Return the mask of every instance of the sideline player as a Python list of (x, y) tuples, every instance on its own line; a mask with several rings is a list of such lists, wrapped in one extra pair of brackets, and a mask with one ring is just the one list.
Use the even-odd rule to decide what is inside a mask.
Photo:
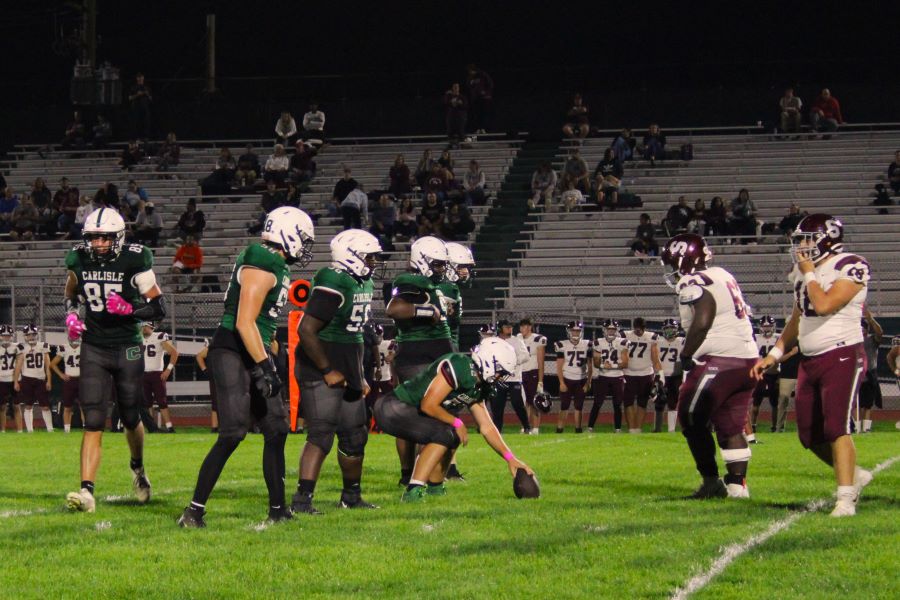
[(33, 407), (35, 403), (40, 406), (45, 427), (48, 432), (54, 432), (49, 401), (49, 393), (52, 388), (52, 383), (49, 354), (50, 348), (47, 343), (39, 340), (39, 328), (33, 325), (25, 325), (22, 330), (25, 341), (18, 345), (14, 377), (14, 387), (23, 412), (23, 419), (27, 433), (33, 433)]
[(289, 507), (285, 506), (285, 459), (284, 450), (288, 432), (287, 413), (280, 393), (282, 384), (276, 372), (270, 344), (275, 334), (281, 310), (287, 300), (290, 281), (290, 264), (307, 265), (312, 257), (311, 247), (314, 241), (314, 227), (309, 215), (294, 207), (279, 207), (266, 216), (260, 240), (250, 244), (237, 256), (224, 299), (223, 316), (210, 344), (207, 359), (218, 401), (219, 431), (217, 439), (201, 465), (192, 500), (177, 522), (182, 527), (205, 527), (205, 505), (228, 459), (245, 437), (255, 420), (264, 437), (262, 468), (268, 492), (268, 522), (278, 522), (292, 518)]
[(448, 266), (445, 272), (445, 280), (441, 282), (437, 286), (444, 296), (447, 313), (447, 321), (451, 334), (451, 340), (455, 351), (459, 351), (459, 333), (463, 309), (461, 287), (470, 285), (474, 273), (475, 263), (471, 250), (462, 244), (455, 242), (447, 242), (446, 247), (448, 255)]
[(798, 344), (803, 355), (799, 368), (796, 395), (797, 426), (801, 444), (834, 469), (837, 486), (837, 499), (831, 517), (855, 516), (860, 490), (871, 480), (872, 474), (856, 465), (856, 449), (850, 433), (851, 412), (865, 368), (862, 330), (860, 326), (870, 278), (870, 266), (862, 256), (843, 252), (843, 223), (830, 215), (818, 213), (806, 216), (791, 235), (791, 250), (795, 265), (791, 273), (795, 294), (795, 305), (791, 316), (774, 348), (751, 369), (757, 379), (786, 352)]
[(377, 238), (369, 232), (357, 229), (348, 229), (335, 236), (330, 243), (332, 264), (315, 272), (309, 299), (298, 327), (300, 341), (295, 351), (296, 359), (295, 373), (300, 389), (301, 407), (308, 436), (299, 463), (299, 477), (291, 508), (294, 513), (321, 514), (312, 503), (315, 487), (324, 461), (337, 438), (337, 460), (344, 480), (338, 507), (349, 509), (372, 509), (377, 507), (361, 498), (361, 481), (365, 449), (368, 439), (368, 422), (364, 397), (370, 392), (364, 377), (363, 353), (363, 329), (370, 317), (374, 286), (372, 276), (379, 267), (382, 249)]
[(685, 340), (684, 335), (680, 335), (680, 321), (670, 318), (665, 321), (662, 327), (662, 339), (658, 339), (659, 359), (664, 373), (665, 401), (659, 402), (660, 395), (654, 407), (656, 412), (654, 432), (661, 432), (663, 411), (667, 410), (667, 428), (670, 433), (676, 431), (677, 419), (677, 404), (678, 392), (683, 379), (683, 372), (680, 360)]
[[(703, 481), (692, 497), (698, 499), (717, 497), (749, 498), (746, 477), (751, 452), (743, 433), (755, 383), (749, 371), (758, 355), (752, 327), (740, 288), (732, 275), (722, 268), (709, 265), (713, 256), (702, 236), (694, 234), (679, 234), (669, 240), (662, 251), (661, 261), (666, 271), (666, 281), (677, 291), (682, 324), (687, 331), (681, 357), (685, 379), (679, 390), (678, 414), (684, 435)], [(719, 477), (715, 453), (715, 442), (709, 425), (714, 427), (727, 473), (723, 482)]]
[[(77, 404), (81, 415), (82, 427), (84, 422), (84, 415), (81, 409), (81, 400), (79, 394), (80, 366), (81, 352), (81, 339), (69, 339), (67, 344), (58, 347), (56, 355), (50, 363), (51, 370), (57, 374), (63, 382), (62, 396), (64, 432), (69, 433), (71, 429), (72, 413), (72, 407)], [(63, 363), (63, 371), (59, 367), (59, 363)]]
[(13, 411), (17, 432), (22, 433), (23, 429), (22, 416), (17, 396), (14, 390), (13, 379), (15, 370), (17, 346), (15, 342), (15, 333), (12, 327), (4, 324), (0, 326), (0, 432), (5, 432), (7, 421), (7, 411), (10, 407)]
[[(778, 364), (774, 364), (767, 372), (763, 374), (763, 378), (758, 382), (753, 394), (753, 401), (750, 416), (751, 432), (748, 436), (748, 441), (755, 441), (755, 435), (757, 431), (757, 423), (761, 405), (764, 399), (768, 400), (772, 414), (772, 421), (771, 432), (777, 432), (777, 411), (779, 391), (779, 381), (780, 369)], [(759, 351), (758, 356), (763, 357), (767, 356), (777, 340), (775, 319), (768, 315), (764, 315), (759, 322), (759, 333), (756, 337), (756, 343)]]
[[(66, 254), (65, 263), (68, 271), (65, 289), (66, 325), (69, 339), (82, 338), (79, 392), (84, 419), (84, 430), (81, 451), (81, 485), (79, 491), (67, 494), (67, 505), (70, 510), (95, 512), (94, 485), (101, 458), (101, 442), (109, 404), (112, 399), (118, 409), (129, 448), (133, 487), (139, 503), (149, 502), (152, 490), (143, 465), (144, 430), (139, 413), (142, 400), (141, 377), (144, 368), (139, 322), (165, 317), (164, 300), (152, 269), (153, 255), (150, 249), (138, 244), (124, 244), (125, 224), (118, 212), (108, 208), (100, 208), (87, 215), (83, 230), (84, 242)], [(79, 319), (78, 311), (83, 302), (84, 320)]]
[(530, 433), (531, 427), (525, 407), (524, 396), (522, 385), (522, 367), (528, 362), (529, 352), (523, 341), (519, 338), (512, 335), (512, 324), (506, 319), (501, 319), (496, 326), (496, 334), (498, 338), (503, 340), (511, 346), (516, 354), (516, 367), (504, 384), (498, 387), (495, 394), (490, 403), (490, 410), (497, 429), (502, 433), (505, 408), (508, 399), (521, 423), (521, 433)]
[[(167, 399), (166, 382), (171, 374), (178, 360), (179, 353), (166, 332), (155, 332), (156, 326), (151, 320), (141, 323), (142, 330), (145, 370), (143, 377), (144, 406), (149, 412), (152, 421), (156, 424), (157, 420), (153, 406), (155, 402), (159, 408), (165, 429), (159, 430), (168, 433), (175, 433), (168, 406)], [(165, 354), (169, 355), (169, 361), (167, 367), (163, 368)]]
[(592, 345), (592, 359), (594, 368), (599, 376), (592, 381), (593, 403), (588, 422), (588, 431), (593, 432), (599, 412), (607, 396), (611, 397), (613, 405), (614, 417), (614, 433), (620, 433), (622, 424), (622, 406), (625, 388), (624, 368), (628, 365), (628, 349), (626, 339), (619, 334), (619, 324), (614, 320), (608, 319), (603, 322), (603, 337), (595, 339)]
[(528, 351), (529, 359), (522, 367), (522, 386), (524, 394), (528, 420), (531, 424), (531, 434), (539, 434), (542, 412), (534, 406), (535, 396), (544, 391), (543, 378), (544, 380), (545, 357), (547, 341), (546, 337), (534, 332), (534, 324), (531, 318), (525, 317), (519, 321), (519, 332), (516, 337), (520, 339)]
[(870, 433), (872, 428), (871, 412), (873, 407), (882, 408), (883, 400), (878, 377), (878, 350), (884, 335), (881, 325), (876, 321), (867, 308), (864, 308), (864, 318), (862, 322), (867, 368), (860, 386), (858, 401), (858, 408), (863, 409), (862, 420), (857, 409), (855, 426), (857, 433)]
[(559, 381), (560, 405), (557, 422), (556, 433), (563, 433), (566, 425), (567, 417), (571, 412), (570, 406), (574, 405), (575, 414), (574, 418), (575, 432), (582, 433), (583, 405), (587, 391), (590, 385), (592, 368), (590, 344), (583, 336), (584, 326), (581, 321), (570, 321), (566, 328), (568, 339), (557, 341), (555, 345), (557, 377)]
[(646, 330), (645, 320), (640, 316), (633, 320), (632, 330), (626, 331), (624, 336), (628, 347), (629, 356), (627, 365), (624, 369), (625, 383), (624, 402), (626, 423), (630, 434), (641, 433), (647, 406), (649, 401), (655, 378), (661, 385), (665, 379), (659, 359), (658, 334)]

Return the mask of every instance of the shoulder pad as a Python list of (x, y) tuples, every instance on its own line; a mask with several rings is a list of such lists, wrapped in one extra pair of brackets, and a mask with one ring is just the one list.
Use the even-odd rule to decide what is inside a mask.
[(64, 264), (68, 270), (74, 270), (80, 267), (81, 261), (79, 254), (79, 251), (82, 246), (78, 245), (66, 253)]
[(554, 346), (557, 351), (562, 351), (563, 349), (563, 341), (556, 341), (554, 345)]
[(658, 333), (652, 333), (651, 336), (651, 341), (658, 341), (659, 337)]
[(835, 262), (833, 268), (838, 275), (838, 279), (848, 279), (859, 284), (864, 285), (870, 280), (870, 267), (867, 261), (861, 257), (852, 254), (842, 256)]
[(698, 285), (688, 285), (679, 289), (678, 295), (680, 304), (691, 304), (699, 300), (704, 292), (704, 288)]
[(277, 254), (268, 248), (258, 243), (254, 243), (247, 247), (244, 252), (243, 261), (243, 266), (250, 266), (274, 273), (279, 266), (279, 261), (284, 262), (280, 255)]
[(545, 346), (547, 343), (547, 338), (544, 336), (539, 335), (535, 336), (535, 343), (539, 345)]
[(16, 346), (17, 353), (20, 353), (25, 351), (26, 349), (25, 344), (21, 343), (18, 343)]

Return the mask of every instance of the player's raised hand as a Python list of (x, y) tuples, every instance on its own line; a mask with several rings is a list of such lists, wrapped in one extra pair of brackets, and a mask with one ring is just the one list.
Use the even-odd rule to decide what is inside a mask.
[(129, 315), (134, 311), (133, 306), (117, 293), (113, 291), (109, 293), (106, 302), (106, 308), (108, 312), (112, 314), (125, 316)]
[(81, 337), (82, 333), (87, 330), (85, 323), (80, 319), (76, 313), (72, 312), (67, 315), (65, 321), (69, 340), (75, 340)]
[(777, 363), (771, 356), (766, 356), (757, 361), (751, 369), (750, 374), (753, 379), (758, 381), (762, 379), (765, 372)]

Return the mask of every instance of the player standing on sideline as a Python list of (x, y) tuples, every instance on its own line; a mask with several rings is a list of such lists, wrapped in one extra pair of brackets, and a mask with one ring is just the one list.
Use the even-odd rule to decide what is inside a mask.
[(7, 410), (10, 406), (13, 411), (17, 432), (22, 433), (23, 429), (22, 417), (17, 396), (14, 390), (13, 378), (15, 370), (17, 346), (15, 342), (15, 334), (13, 328), (8, 325), (0, 325), (0, 433), (5, 432), (7, 421)]
[(582, 433), (583, 404), (590, 385), (592, 367), (590, 343), (583, 338), (584, 324), (580, 321), (572, 321), (567, 324), (566, 330), (568, 338), (555, 343), (557, 377), (559, 381), (560, 401), (556, 433), (563, 433), (571, 406), (574, 404), (575, 415), (574, 419), (575, 433)]
[(529, 356), (528, 350), (522, 340), (512, 335), (512, 324), (506, 319), (501, 319), (496, 326), (497, 337), (510, 345), (516, 354), (516, 368), (502, 386), (498, 386), (495, 395), (492, 399), (490, 408), (493, 419), (498, 431), (502, 432), (504, 415), (507, 401), (508, 399), (521, 423), (521, 433), (530, 433), (531, 427), (525, 407), (524, 396), (522, 385), (522, 367), (528, 362)]
[[(447, 323), (447, 303), (437, 285), (443, 281), (448, 264), (449, 256), (445, 243), (434, 236), (424, 236), (412, 243), (408, 271), (395, 278), (391, 286), (386, 314), (395, 321), (397, 328), (397, 350), (392, 367), (399, 384), (406, 382), (425, 370), (436, 359), (453, 351), (450, 328)], [(396, 444), (401, 466), (400, 485), (407, 485), (416, 459), (415, 443), (397, 436)]]
[[(661, 432), (663, 411), (668, 408), (667, 417), (667, 424), (668, 432), (675, 432), (677, 423), (677, 406), (678, 392), (683, 379), (683, 371), (680, 360), (685, 340), (684, 336), (680, 334), (680, 322), (675, 319), (666, 319), (662, 327), (662, 339), (658, 340), (659, 358), (665, 378), (659, 385), (664, 385), (665, 393), (657, 396), (657, 400), (654, 407), (656, 412), (654, 432)], [(664, 396), (664, 402), (659, 401)]]
[[(81, 345), (81, 340), (77, 338), (68, 340), (68, 344), (58, 347), (56, 355), (50, 363), (51, 370), (57, 374), (63, 382), (62, 396), (64, 432), (69, 433), (71, 429), (72, 413), (72, 407), (77, 403), (81, 413), (81, 403), (79, 392)], [(84, 422), (84, 416), (82, 411), (81, 415), (82, 427)], [(62, 361), (64, 370), (60, 370), (59, 365)]]
[(612, 398), (614, 413), (614, 432), (621, 433), (622, 417), (622, 407), (625, 386), (624, 369), (628, 363), (628, 349), (626, 340), (620, 336), (618, 322), (608, 319), (603, 322), (603, 337), (595, 339), (592, 346), (592, 359), (594, 368), (599, 376), (592, 382), (594, 402), (589, 416), (588, 431), (593, 432), (599, 412), (607, 396)]
[(531, 434), (540, 434), (541, 411), (534, 406), (535, 395), (545, 392), (543, 384), (545, 355), (547, 342), (547, 338), (534, 332), (534, 324), (531, 318), (525, 317), (519, 321), (519, 332), (516, 337), (520, 339), (528, 351), (529, 359), (522, 367), (522, 383), (528, 419), (531, 424)]
[[(157, 420), (153, 408), (154, 400), (159, 408), (165, 429), (159, 430), (168, 433), (175, 433), (168, 406), (167, 399), (166, 382), (171, 374), (177, 362), (179, 353), (167, 334), (163, 332), (155, 332), (156, 325), (151, 321), (141, 322), (145, 370), (143, 378), (144, 405), (148, 410), (153, 422)], [(165, 354), (169, 355), (169, 364), (163, 368)]]
[(33, 407), (35, 403), (41, 407), (42, 415), (47, 432), (53, 432), (52, 417), (49, 402), (49, 393), (52, 388), (52, 383), (49, 354), (50, 348), (48, 344), (39, 340), (39, 328), (33, 325), (27, 325), (22, 328), (25, 342), (18, 345), (14, 377), (14, 388), (17, 394), (23, 413), (23, 418), (27, 433), (33, 433)]
[(793, 349), (786, 353), (779, 359), (780, 369), (779, 385), (778, 416), (776, 427), (776, 432), (780, 433), (784, 431), (787, 414), (789, 409), (791, 400), (795, 397), (796, 388), (799, 365), (801, 356), (797, 345)]
[(218, 401), (220, 429), (217, 439), (201, 465), (192, 500), (177, 522), (182, 527), (204, 527), (205, 505), (228, 459), (245, 437), (255, 420), (264, 437), (262, 468), (268, 492), (268, 522), (277, 522), (292, 518), (290, 510), (285, 504), (284, 480), (285, 474), (285, 445), (288, 431), (287, 414), (281, 394), (282, 383), (277, 374), (270, 347), (281, 310), (287, 300), (290, 281), (290, 265), (306, 266), (311, 259), (314, 236), (313, 222), (305, 212), (293, 207), (279, 207), (266, 216), (260, 241), (251, 243), (237, 256), (225, 295), (223, 315), (210, 344), (207, 359)]
[[(124, 245), (125, 223), (120, 214), (107, 207), (91, 212), (85, 220), (83, 231), (84, 242), (66, 254), (65, 263), (68, 271), (65, 289), (66, 325), (69, 339), (82, 338), (79, 392), (84, 418), (84, 431), (81, 449), (81, 490), (67, 494), (67, 505), (70, 510), (90, 512), (95, 511), (94, 484), (101, 457), (101, 444), (108, 406), (112, 397), (123, 424), (129, 448), (133, 487), (139, 503), (149, 502), (152, 490), (143, 465), (144, 430), (139, 413), (142, 400), (141, 377), (144, 369), (139, 322), (165, 317), (164, 300), (152, 269), (153, 255), (150, 249), (138, 244)], [(84, 320), (79, 319), (78, 310), (84, 303)]]
[(395, 351), (395, 345), (393, 340), (384, 339), (384, 328), (380, 325), (376, 325), (375, 330), (378, 343), (374, 351), (374, 358), (375, 362), (370, 392), (366, 398), (367, 414), (371, 416), (370, 431), (380, 433), (374, 421), (374, 405), (377, 399), (393, 390), (393, 379), (391, 365)]
[(295, 375), (300, 387), (301, 407), (308, 436), (299, 461), (299, 479), (291, 507), (294, 513), (321, 514), (312, 504), (315, 487), (324, 461), (337, 437), (338, 462), (344, 481), (338, 508), (370, 509), (378, 508), (361, 497), (362, 468), (368, 436), (368, 422), (364, 398), (370, 391), (364, 377), (363, 352), (363, 328), (370, 317), (374, 286), (372, 278), (381, 263), (382, 247), (374, 235), (360, 229), (348, 229), (336, 235), (330, 243), (332, 264), (315, 273), (309, 299), (298, 327), (300, 340), (295, 351), (296, 359)]
[(459, 333), (463, 309), (460, 286), (469, 285), (473, 276), (475, 264), (474, 258), (469, 248), (457, 242), (446, 242), (446, 246), (448, 254), (448, 267), (445, 272), (445, 280), (441, 282), (437, 286), (444, 296), (447, 313), (447, 323), (450, 329), (452, 344), (455, 352), (459, 350)]
[(864, 318), (862, 322), (867, 368), (859, 392), (858, 400), (859, 408), (863, 409), (862, 421), (859, 420), (859, 414), (857, 414), (856, 431), (860, 433), (871, 433), (872, 425), (871, 412), (873, 407), (882, 408), (883, 402), (878, 375), (878, 349), (883, 338), (883, 330), (879, 323), (874, 319), (868, 309), (864, 307)]
[[(700, 499), (718, 497), (749, 498), (746, 477), (751, 452), (743, 433), (755, 383), (749, 371), (758, 356), (752, 327), (740, 288), (732, 275), (722, 268), (708, 266), (713, 256), (702, 236), (694, 234), (678, 234), (667, 242), (661, 254), (666, 280), (677, 292), (682, 323), (687, 331), (681, 357), (685, 379), (679, 390), (678, 415), (682, 430), (703, 481), (691, 498)], [(715, 443), (710, 426), (714, 427), (727, 472), (724, 483), (719, 477), (715, 453)]]
[(629, 433), (641, 433), (647, 406), (655, 378), (661, 385), (664, 381), (664, 375), (659, 359), (658, 334), (647, 331), (645, 321), (641, 316), (633, 319), (633, 329), (625, 332), (625, 337), (629, 352), (628, 365), (624, 368), (625, 380), (625, 391), (624, 395), (625, 417)]
[(870, 275), (870, 265), (860, 256), (843, 252), (843, 223), (830, 215), (818, 213), (806, 216), (797, 226), (791, 237), (792, 254), (795, 264), (791, 274), (795, 292), (795, 305), (792, 314), (775, 346), (765, 358), (758, 360), (751, 372), (757, 379), (788, 350), (798, 343), (803, 356), (800, 362), (796, 395), (797, 426), (801, 444), (834, 469), (837, 485), (837, 501), (831, 517), (854, 516), (860, 491), (871, 479), (871, 473), (856, 466), (856, 450), (850, 432), (851, 412), (865, 368), (862, 330), (860, 326)]
[[(218, 433), (218, 412), (216, 389), (212, 381), (210, 379), (210, 402), (211, 408), (210, 417), (211, 433)], [(207, 359), (209, 350), (209, 341), (207, 338), (204, 342), (204, 347), (196, 354), (195, 359), (202, 373), (208, 373)]]
[[(779, 365), (776, 363), (765, 372), (762, 379), (757, 384), (753, 394), (753, 401), (750, 416), (751, 433), (748, 437), (748, 441), (754, 442), (757, 431), (757, 423), (761, 405), (764, 399), (768, 399), (772, 413), (772, 421), (771, 432), (775, 432), (777, 428), (777, 412), (779, 388)], [(759, 333), (756, 337), (756, 342), (759, 352), (758, 357), (766, 357), (773, 347), (777, 339), (775, 321), (773, 317), (766, 315), (759, 320)]]

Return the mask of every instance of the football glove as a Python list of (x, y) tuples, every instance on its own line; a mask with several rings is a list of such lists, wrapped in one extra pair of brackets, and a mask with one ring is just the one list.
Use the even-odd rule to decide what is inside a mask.
[(65, 321), (69, 340), (75, 340), (79, 338), (86, 329), (85, 323), (80, 319), (76, 313), (69, 313), (66, 317)]
[(109, 293), (106, 302), (106, 308), (108, 312), (112, 314), (125, 316), (129, 315), (134, 311), (133, 306), (117, 293), (113, 291)]
[(274, 364), (271, 358), (267, 358), (255, 364), (250, 373), (252, 387), (264, 398), (269, 398), (281, 391), (282, 383), (276, 372)]

